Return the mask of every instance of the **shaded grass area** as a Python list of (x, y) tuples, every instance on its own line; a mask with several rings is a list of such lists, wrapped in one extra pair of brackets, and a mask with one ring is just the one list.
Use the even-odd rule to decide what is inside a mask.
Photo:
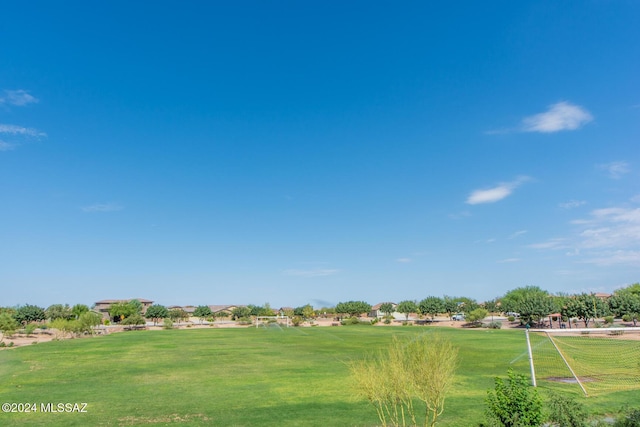
[[(64, 413), (0, 414), (0, 426), (88, 426), (169, 425), (282, 426), (375, 426), (378, 422), (374, 409), (356, 396), (349, 380), (348, 362), (388, 346), (393, 335), (410, 339), (418, 334), (441, 333), (459, 347), (460, 367), (439, 426), (475, 426), (482, 420), (486, 393), (492, 387), (494, 376), (505, 376), (509, 367), (528, 375), (525, 339), (522, 331), (496, 330), (466, 330), (420, 327), (375, 327), (357, 326), (336, 328), (244, 329), (207, 329), (128, 332), (95, 338), (54, 342), (0, 352), (0, 402), (71, 403), (88, 402), (87, 413)], [(638, 391), (614, 393), (596, 398), (583, 399), (577, 392), (569, 391), (594, 412), (613, 412), (640, 399)], [(553, 389), (564, 390), (563, 385), (557, 384)]]

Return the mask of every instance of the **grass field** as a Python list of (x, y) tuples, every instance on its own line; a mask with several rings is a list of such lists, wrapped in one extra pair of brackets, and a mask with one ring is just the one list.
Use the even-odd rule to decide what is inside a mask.
[[(447, 401), (445, 412), (439, 426), (474, 426), (483, 419), (484, 399), (496, 376), (505, 377), (508, 367), (528, 375), (525, 338), (523, 331), (505, 330), (466, 330), (420, 327), (379, 327), (355, 326), (334, 328), (200, 329), (127, 332), (101, 337), (53, 342), (0, 351), (0, 402), (36, 403), (40, 412), (40, 403), (87, 403), (86, 413), (0, 413), (0, 426), (129, 426), (194, 425), (249, 426), (374, 426), (378, 421), (374, 410), (365, 402), (356, 397), (350, 384), (348, 362), (388, 345), (392, 336), (407, 337), (417, 334), (441, 333), (459, 347), (460, 362), (454, 387)], [(588, 398), (582, 397), (576, 388), (559, 384), (551, 386), (574, 396), (594, 413), (613, 413), (640, 400), (640, 391), (624, 391)]]

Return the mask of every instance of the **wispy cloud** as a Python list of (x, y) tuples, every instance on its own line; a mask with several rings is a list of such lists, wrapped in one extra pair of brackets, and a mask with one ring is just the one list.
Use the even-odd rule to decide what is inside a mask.
[(566, 102), (560, 102), (551, 105), (547, 111), (527, 117), (522, 121), (522, 130), (526, 132), (531, 132), (550, 133), (567, 130), (575, 130), (592, 121), (593, 117), (587, 110), (582, 107)]
[(283, 271), (283, 274), (287, 276), (310, 277), (318, 277), (329, 276), (337, 274), (341, 271), (337, 269), (309, 269), (305, 270), (295, 269), (288, 269)]
[(46, 133), (37, 130), (33, 128), (28, 128), (14, 125), (4, 124), (0, 124), (0, 134), (14, 135), (18, 135), (36, 137), (45, 137)]
[(103, 212), (111, 212), (120, 211), (124, 209), (124, 207), (116, 203), (98, 203), (82, 207), (81, 206), (81, 210), (88, 213)]
[(558, 206), (559, 207), (563, 209), (572, 209), (586, 204), (586, 201), (572, 200), (563, 203), (559, 203)]
[(473, 191), (466, 200), (466, 203), (471, 205), (487, 203), (493, 203), (501, 200), (511, 195), (513, 191), (523, 183), (530, 180), (530, 177), (522, 176), (511, 182), (501, 183), (494, 187), (486, 189), (481, 189)]
[(604, 164), (599, 164), (597, 167), (601, 170), (605, 171), (609, 176), (610, 178), (615, 179), (620, 179), (624, 175), (631, 171), (630, 167), (628, 163), (623, 161), (617, 161)]
[(8, 124), (0, 124), (0, 135), (3, 139), (0, 142), (0, 151), (7, 151), (12, 150), (22, 144), (33, 140), (37, 140), (46, 137), (46, 133), (42, 132), (37, 129)]
[(529, 245), (529, 248), (545, 250), (567, 249), (566, 255), (575, 258), (577, 262), (588, 263), (603, 266), (619, 265), (623, 264), (638, 265), (640, 258), (640, 208), (620, 207), (612, 207), (592, 210), (588, 217), (574, 220), (570, 223), (576, 227), (572, 236), (565, 238), (556, 238), (540, 243)]
[(398, 258), (397, 257), (396, 262), (401, 263), (409, 263), (413, 261), (412, 258), (404, 257), (402, 258)]
[(528, 245), (529, 248), (536, 249), (557, 249), (568, 248), (567, 244), (566, 239), (562, 238), (553, 238), (543, 242)]
[(520, 230), (511, 234), (508, 238), (509, 239), (514, 239), (527, 233), (529, 231), (525, 230)]
[(39, 102), (39, 100), (24, 90), (3, 90), (4, 95), (0, 97), (0, 104), (3, 104), (19, 106), (24, 106), (30, 104)]

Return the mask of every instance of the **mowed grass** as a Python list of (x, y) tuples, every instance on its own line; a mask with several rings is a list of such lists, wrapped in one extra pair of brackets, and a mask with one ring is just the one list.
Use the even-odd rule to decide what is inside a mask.
[[(511, 330), (467, 330), (421, 327), (379, 327), (356, 326), (332, 328), (199, 329), (127, 332), (101, 337), (45, 343), (0, 352), (0, 402), (27, 403), (45, 403), (87, 403), (87, 413), (0, 413), (0, 426), (138, 426), (184, 425), (257, 426), (374, 426), (379, 424), (373, 408), (355, 394), (349, 378), (348, 362), (387, 347), (393, 335), (408, 339), (419, 334), (440, 333), (450, 339), (459, 349), (460, 365), (439, 426), (476, 426), (483, 419), (484, 399), (496, 376), (505, 377), (509, 367), (525, 375), (529, 372), (524, 332)], [(594, 413), (611, 413), (640, 400), (640, 391), (627, 391), (590, 398), (582, 398), (575, 386), (551, 385), (577, 398)]]

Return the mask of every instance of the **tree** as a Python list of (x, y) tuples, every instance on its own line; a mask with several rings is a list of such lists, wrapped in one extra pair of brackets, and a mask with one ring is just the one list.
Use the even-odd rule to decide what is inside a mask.
[(157, 324), (158, 320), (166, 318), (169, 316), (169, 310), (164, 306), (159, 304), (155, 304), (148, 307), (145, 316), (148, 319), (152, 319), (155, 325)]
[(388, 317), (391, 316), (394, 311), (394, 308), (392, 303), (388, 302), (381, 304), (379, 309), (384, 315)]
[(133, 301), (122, 301), (116, 302), (111, 305), (109, 309), (109, 315), (115, 322), (119, 322), (134, 314), (139, 314), (138, 308), (136, 304), (131, 302)]
[(633, 321), (634, 326), (637, 326), (637, 321), (640, 316), (640, 290), (635, 293), (635, 288), (640, 287), (637, 283), (626, 288), (615, 291), (613, 295), (607, 301), (611, 311), (615, 316)]
[(462, 312), (466, 314), (470, 312), (479, 307), (478, 303), (473, 299), (465, 297), (456, 297), (444, 296), (443, 301), (444, 311), (448, 316), (451, 319), (454, 313)]
[(430, 315), (432, 320), (440, 313), (444, 311), (444, 302), (441, 298), (433, 296), (429, 296), (419, 302), (418, 307), (420, 313), (424, 315)]
[(417, 304), (413, 301), (409, 300), (405, 300), (398, 303), (396, 310), (401, 313), (405, 314), (405, 320), (408, 320), (409, 314), (418, 312), (418, 308)]
[(486, 310), (491, 314), (496, 313), (499, 311), (499, 305), (500, 305), (497, 299), (491, 299), (493, 300), (486, 301), (483, 305)]
[(315, 316), (315, 312), (313, 308), (310, 304), (305, 304), (307, 305), (303, 306), (302, 314), (305, 319), (310, 320), (308, 319), (313, 319)]
[(176, 308), (169, 310), (168, 315), (168, 316), (172, 321), (177, 322), (188, 318), (189, 316), (187, 312), (183, 309), (181, 308)]
[(238, 320), (242, 318), (245, 318), (250, 316), (251, 310), (249, 307), (244, 306), (240, 306), (235, 308), (232, 310), (232, 319), (234, 320)]
[(443, 307), (444, 311), (448, 316), (451, 319), (453, 315), (454, 314), (458, 312), (458, 305), (454, 298), (448, 296), (444, 296), (443, 301)]
[(134, 313), (138, 314), (142, 314), (143, 308), (143, 304), (137, 299), (133, 299), (128, 302), (131, 307), (135, 310)]
[(0, 314), (0, 332), (2, 332), (2, 338), (0, 341), (0, 343), (5, 336), (12, 336), (18, 328), (19, 326), (18, 322), (8, 313), (5, 312)]
[(195, 309), (193, 314), (194, 316), (199, 318), (200, 319), (200, 323), (202, 323), (204, 319), (211, 316), (212, 312), (209, 306), (204, 305), (200, 305)]
[(46, 317), (45, 311), (43, 308), (33, 305), (26, 304), (26, 305), (18, 307), (14, 316), (15, 320), (19, 322), (20, 324), (25, 325), (31, 322), (45, 321)]
[(368, 313), (371, 309), (371, 305), (363, 301), (350, 301), (346, 302), (341, 302), (336, 305), (335, 309), (336, 313), (343, 314), (347, 314), (352, 317), (357, 317), (364, 313)]
[(83, 304), (76, 304), (71, 308), (71, 312), (76, 319), (77, 319), (84, 313), (89, 311), (90, 310), (88, 306)]
[(540, 322), (540, 320), (553, 312), (555, 308), (553, 299), (547, 291), (535, 286), (525, 286), (509, 291), (501, 300), (501, 308), (506, 312), (516, 312), (520, 314), (520, 319), (522, 323), (527, 323)]
[(61, 304), (53, 304), (46, 309), (45, 312), (46, 317), (51, 321), (61, 318), (67, 320), (71, 319), (73, 316), (71, 309), (68, 304), (63, 305)]
[(566, 301), (566, 305), (561, 312), (561, 315), (569, 318), (576, 317), (584, 322), (585, 328), (588, 327), (589, 321), (599, 316), (604, 316), (608, 314), (608, 307), (603, 300), (597, 297), (593, 294), (582, 293), (571, 298)]
[(88, 311), (81, 313), (79, 317), (76, 321), (79, 326), (78, 328), (81, 333), (89, 332), (93, 333), (93, 328), (101, 323), (101, 315), (95, 312), (91, 311)]
[(499, 426), (512, 427), (540, 426), (544, 420), (542, 400), (538, 394), (536, 389), (529, 385), (525, 376), (516, 373), (511, 369), (509, 369), (507, 382), (497, 376), (495, 379), (495, 390), (489, 390), (486, 401), (487, 407), (486, 414), (489, 419)]
[(469, 322), (473, 324), (477, 324), (481, 322), (488, 314), (488, 310), (487, 310), (483, 308), (477, 308), (469, 313), (466, 318)]

